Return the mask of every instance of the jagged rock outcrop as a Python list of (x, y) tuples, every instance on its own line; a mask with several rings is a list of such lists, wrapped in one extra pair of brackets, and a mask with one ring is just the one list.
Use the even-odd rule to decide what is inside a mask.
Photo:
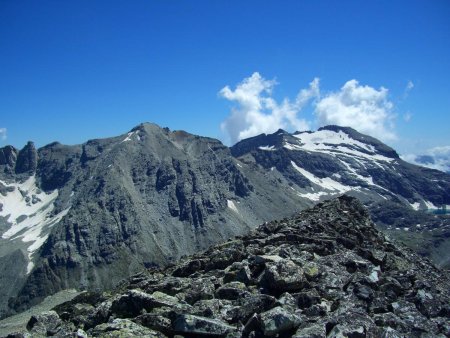
[(32, 173), (36, 170), (38, 158), (36, 149), (33, 142), (28, 142), (26, 146), (18, 153), (16, 162), (15, 169), (16, 174), (28, 173)]
[(87, 292), (47, 313), (31, 318), (28, 327), (31, 332), (67, 336), (69, 332), (78, 337), (129, 337), (133, 336), (168, 337), (181, 336), (236, 337), (450, 337), (450, 276), (406, 248), (389, 242), (373, 225), (366, 210), (357, 199), (345, 196), (336, 199), (322, 203), (293, 217), (263, 224), (248, 234), (210, 248), (206, 252), (185, 258), (179, 263), (163, 270), (151, 269), (133, 277), (109, 294)]
[(12, 146), (7, 146), (3, 148), (0, 148), (0, 167), (4, 173), (11, 173), (14, 171), (15, 165), (17, 158), (17, 150)]

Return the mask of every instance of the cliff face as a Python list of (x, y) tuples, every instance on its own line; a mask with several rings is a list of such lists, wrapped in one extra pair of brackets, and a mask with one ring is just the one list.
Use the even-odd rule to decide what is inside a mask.
[(170, 131), (152, 124), (143, 124), (124, 135), (110, 139), (92, 140), (80, 146), (65, 146), (55, 142), (36, 151), (31, 143), (19, 152), (15, 161), (15, 151), (4, 150), (3, 171), (0, 175), (0, 203), (4, 204), (0, 214), (1, 244), (0, 255), (7, 266), (11, 266), (14, 250), (21, 250), (25, 257), (22, 268), (12, 271), (19, 283), (4, 286), (9, 289), (0, 300), (4, 308), (9, 299), (9, 307), (19, 311), (60, 290), (72, 287), (78, 289), (111, 288), (121, 280), (146, 267), (167, 265), (185, 255), (194, 253), (239, 234), (243, 234), (260, 222), (292, 213), (307, 204), (296, 201), (291, 194), (271, 201), (278, 188), (275, 184), (253, 185), (242, 171), (229, 149), (217, 140), (197, 136), (181, 131)]
[(449, 276), (408, 249), (391, 243), (375, 228), (368, 215), (368, 211), (354, 198), (344, 196), (320, 204), (293, 217), (262, 224), (248, 234), (209, 249), (203, 253), (185, 258), (179, 263), (163, 270), (150, 269), (124, 282), (112, 293), (85, 293), (49, 312), (33, 317), (27, 325), (31, 333), (68, 335), (76, 332), (80, 336), (132, 336), (171, 337), (175, 335), (221, 337), (401, 337), (450, 336), (450, 305)]

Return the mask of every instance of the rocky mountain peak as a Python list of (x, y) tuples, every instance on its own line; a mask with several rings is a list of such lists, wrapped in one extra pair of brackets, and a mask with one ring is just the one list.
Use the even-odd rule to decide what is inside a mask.
[(13, 173), (14, 171), (15, 166), (17, 158), (18, 151), (14, 147), (9, 145), (2, 148), (0, 148), (0, 168), (3, 167), (3, 171), (6, 173)]
[(292, 141), (292, 135), (284, 130), (280, 129), (274, 133), (270, 134), (262, 134), (249, 138), (240, 141), (230, 148), (233, 156), (238, 157), (253, 151), (266, 150), (274, 150), (282, 148), (284, 144), (290, 140)]
[(28, 173), (32, 173), (36, 171), (37, 165), (37, 159), (38, 161), (37, 151), (33, 142), (29, 141), (18, 153), (17, 158), (15, 169), (16, 174)]

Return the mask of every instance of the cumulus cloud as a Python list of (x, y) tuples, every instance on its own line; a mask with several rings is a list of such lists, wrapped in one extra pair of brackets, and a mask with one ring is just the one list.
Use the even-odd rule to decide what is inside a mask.
[(319, 80), (317, 77), (310, 83), (308, 88), (300, 90), (296, 98), (292, 101), (287, 98), (283, 99), (282, 102), (277, 102), (272, 96), (273, 89), (277, 83), (275, 80), (270, 80), (264, 79), (257, 71), (236, 86), (234, 90), (227, 86), (220, 90), (219, 95), (228, 100), (236, 103), (229, 117), (221, 124), (221, 128), (228, 136), (231, 144), (243, 139), (263, 133), (274, 133), (278, 128), (297, 130), (304, 130), (309, 129), (309, 122), (304, 119), (299, 118), (298, 114), (305, 105), (309, 103), (312, 99), (319, 97)]
[(0, 128), (0, 139), (4, 141), (5, 139), (6, 141), (7, 135), (7, 129), (5, 128)]
[(358, 81), (354, 79), (345, 83), (339, 91), (330, 93), (318, 101), (315, 108), (315, 113), (320, 126), (332, 124), (351, 127), (361, 132), (378, 138), (385, 141), (396, 140), (393, 121), (395, 117), (393, 113), (393, 103), (388, 100), (388, 90), (383, 87), (376, 89), (372, 87), (360, 85)]
[(439, 147), (435, 147), (428, 150), (422, 154), (418, 155), (416, 154), (412, 154), (402, 155), (401, 158), (406, 161), (415, 164), (450, 173), (450, 146), (441, 146)]

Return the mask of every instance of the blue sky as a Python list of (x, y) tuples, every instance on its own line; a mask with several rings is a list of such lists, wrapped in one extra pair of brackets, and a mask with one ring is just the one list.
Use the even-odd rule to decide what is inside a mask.
[[(328, 122), (346, 122), (351, 107), (358, 117), (350, 122), (381, 138), (404, 154), (427, 152), (430, 148), (450, 146), (450, 2), (446, 0), (420, 1), (162, 1), (30, 1), (0, 0), (0, 146), (11, 144), (20, 148), (30, 139), (40, 146), (57, 140), (65, 144), (83, 143), (88, 139), (122, 134), (143, 121), (220, 139), (229, 144), (244, 135), (263, 130), (270, 124), (292, 130), (297, 127), (314, 128)], [(365, 113), (381, 119), (376, 127), (363, 125)], [(282, 119), (262, 121), (257, 119), (273, 115), (275, 107), (282, 115)], [(305, 101), (299, 102), (298, 92), (303, 89), (308, 96)], [(346, 105), (347, 96), (359, 101), (350, 107)], [(248, 98), (257, 100), (255, 106), (246, 105)], [(242, 88), (258, 91), (240, 93)], [(254, 120), (243, 122), (251, 114)], [(315, 78), (317, 88), (310, 87)], [(286, 97), (289, 104), (282, 106)]]

